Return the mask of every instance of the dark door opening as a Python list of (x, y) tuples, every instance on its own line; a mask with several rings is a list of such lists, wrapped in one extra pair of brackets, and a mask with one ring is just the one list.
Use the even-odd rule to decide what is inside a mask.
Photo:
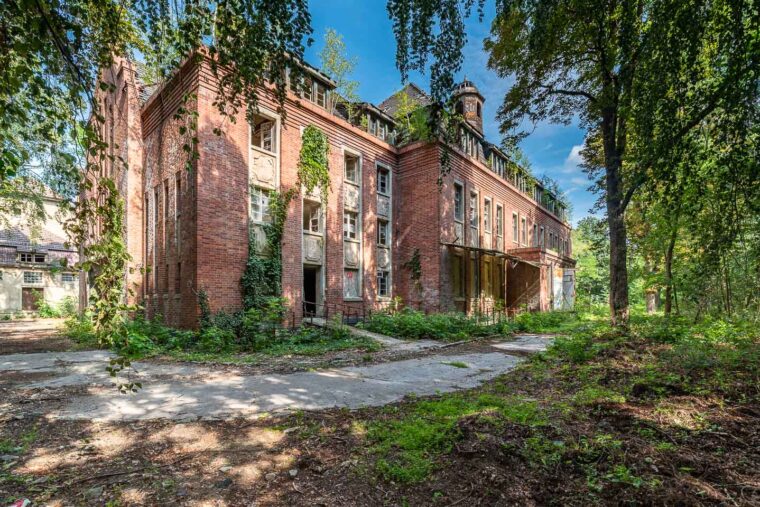
[(40, 288), (32, 288), (26, 287), (22, 289), (22, 310), (27, 311), (39, 311), (40, 306), (44, 299), (44, 289)]
[(317, 299), (318, 273), (319, 269), (314, 267), (304, 267), (303, 277), (304, 279), (304, 285), (303, 296), (305, 316), (315, 316), (317, 311)]

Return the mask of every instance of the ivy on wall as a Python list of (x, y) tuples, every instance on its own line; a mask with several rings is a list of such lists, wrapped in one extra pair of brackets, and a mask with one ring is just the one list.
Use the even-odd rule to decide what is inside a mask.
[(410, 271), (411, 278), (414, 283), (415, 287), (420, 291), (422, 287), (421, 283), (422, 271), (420, 255), (420, 251), (417, 247), (413, 253), (411, 257), (408, 261), (403, 264), (403, 267)]
[(245, 270), (241, 280), (244, 309), (263, 308), (272, 297), (280, 297), (282, 293), (282, 240), (287, 212), (291, 199), (303, 188), (306, 193), (312, 193), (316, 188), (320, 189), (322, 202), (326, 202), (331, 183), (328, 162), (329, 146), (326, 134), (316, 126), (310, 125), (304, 129), (299, 160), (296, 186), (284, 193), (272, 192), (269, 196), (269, 212), (271, 219), (269, 223), (262, 225), (266, 237), (263, 251), (258, 248), (252, 227), (249, 233), (249, 253)]
[(320, 189), (322, 202), (326, 202), (328, 193), (331, 185), (328, 160), (329, 148), (327, 135), (314, 125), (309, 125), (304, 130), (302, 136), (302, 144), (300, 152), (298, 168), (298, 184), (303, 187), (307, 194), (312, 193), (316, 187)]

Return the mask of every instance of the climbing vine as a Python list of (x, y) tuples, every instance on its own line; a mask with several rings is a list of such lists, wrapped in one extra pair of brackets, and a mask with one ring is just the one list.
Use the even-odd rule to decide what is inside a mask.
[(265, 234), (265, 245), (262, 250), (257, 243), (253, 227), (249, 231), (249, 252), (245, 270), (241, 282), (244, 309), (257, 308), (262, 308), (271, 297), (280, 297), (282, 290), (281, 284), (282, 274), (282, 240), (287, 211), (290, 202), (296, 192), (293, 188), (284, 193), (272, 192), (269, 196), (269, 210), (271, 221), (262, 226)]
[(307, 194), (312, 193), (315, 188), (320, 188), (322, 202), (325, 203), (331, 184), (329, 172), (328, 156), (329, 148), (327, 135), (321, 130), (313, 125), (309, 125), (304, 129), (302, 137), (302, 143), (298, 167), (298, 182), (304, 189)]
[(417, 288), (420, 289), (421, 287), (422, 267), (421, 269), (420, 249), (416, 248), (413, 253), (411, 258), (405, 263), (404, 263), (403, 267), (409, 270), (411, 275), (411, 278)]

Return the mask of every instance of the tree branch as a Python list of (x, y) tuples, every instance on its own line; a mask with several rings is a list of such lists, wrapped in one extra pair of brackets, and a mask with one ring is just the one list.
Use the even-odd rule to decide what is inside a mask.
[(544, 85), (538, 85), (538, 87), (547, 90), (547, 93), (551, 94), (571, 96), (579, 96), (587, 98), (590, 102), (596, 102), (596, 97), (589, 93), (584, 91), (576, 90), (558, 89), (550, 86)]

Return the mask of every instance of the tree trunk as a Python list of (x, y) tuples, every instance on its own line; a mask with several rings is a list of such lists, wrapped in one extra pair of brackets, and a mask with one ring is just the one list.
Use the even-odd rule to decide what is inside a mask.
[(602, 130), (604, 145), (606, 180), (606, 202), (610, 244), (610, 291), (609, 298), (611, 314), (611, 325), (616, 326), (627, 326), (629, 314), (628, 282), (627, 277), (627, 234), (622, 203), (622, 187), (621, 174), (622, 160), (616, 144), (614, 113), (603, 113)]
[(671, 234), (670, 240), (666, 251), (665, 260), (666, 289), (665, 296), (664, 314), (667, 316), (671, 315), (673, 303), (673, 279), (672, 268), (674, 248), (676, 240), (677, 227), (675, 227)]

